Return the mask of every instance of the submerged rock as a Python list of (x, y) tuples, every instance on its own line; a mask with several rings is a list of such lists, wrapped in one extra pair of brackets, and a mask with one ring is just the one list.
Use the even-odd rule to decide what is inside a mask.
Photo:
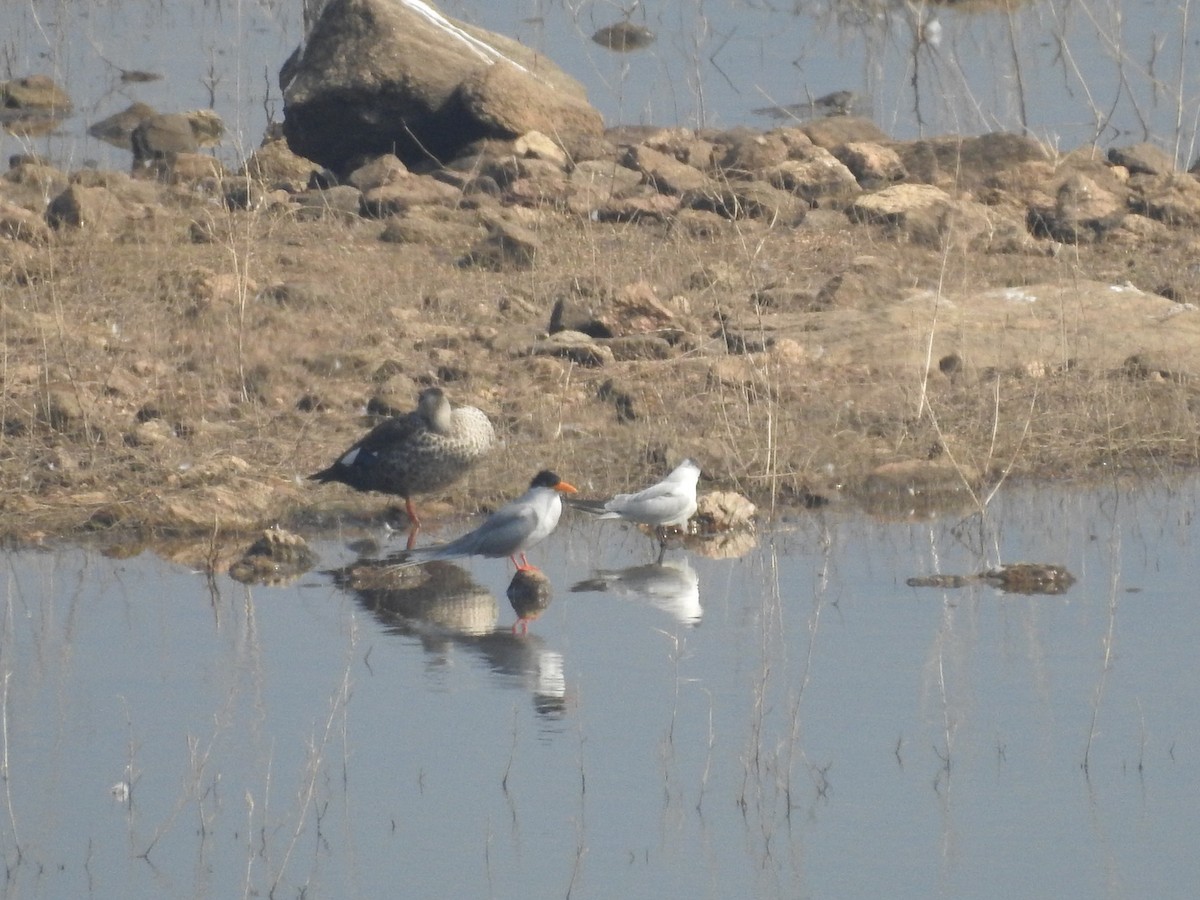
[(549, 606), (552, 600), (552, 586), (548, 577), (538, 569), (521, 569), (515, 573), (506, 591), (507, 596), (518, 619), (513, 626), (514, 633), (519, 629), (525, 632), (528, 628), (528, 623), (540, 617)]
[(262, 534), (229, 569), (229, 576), (242, 583), (259, 583), (271, 585), (281, 585), (291, 582), (312, 568), (316, 561), (316, 556), (302, 537), (279, 528), (266, 529)]
[(592, 41), (613, 51), (622, 53), (635, 51), (649, 46), (655, 42), (657, 35), (649, 28), (626, 21), (622, 21), (599, 29), (591, 37)]
[(911, 587), (925, 587), (941, 589), (960, 589), (973, 584), (986, 583), (1008, 593), (1054, 595), (1064, 594), (1077, 580), (1063, 566), (1052, 564), (1026, 563), (1015, 563), (987, 570), (974, 575), (954, 575), (938, 574), (907, 579), (906, 584)]

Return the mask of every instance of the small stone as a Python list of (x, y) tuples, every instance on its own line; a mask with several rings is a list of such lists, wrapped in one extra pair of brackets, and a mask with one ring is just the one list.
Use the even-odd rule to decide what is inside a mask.
[(279, 528), (266, 529), (255, 543), (248, 548), (241, 558), (230, 567), (229, 576), (243, 583), (260, 583), (272, 585), (281, 585), (291, 582), (312, 568), (316, 561), (316, 556), (302, 537)]
[(720, 532), (753, 528), (756, 506), (743, 495), (730, 491), (715, 491), (698, 497), (696, 517), (701, 526), (701, 530)]

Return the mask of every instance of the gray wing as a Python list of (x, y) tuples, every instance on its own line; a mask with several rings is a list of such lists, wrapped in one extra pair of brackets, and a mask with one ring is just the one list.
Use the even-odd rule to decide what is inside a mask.
[(447, 544), (436, 555), (441, 558), (464, 555), (479, 555), (491, 557), (509, 556), (521, 549), (525, 542), (537, 527), (537, 513), (533, 506), (526, 504), (510, 504), (497, 511), (476, 529)]

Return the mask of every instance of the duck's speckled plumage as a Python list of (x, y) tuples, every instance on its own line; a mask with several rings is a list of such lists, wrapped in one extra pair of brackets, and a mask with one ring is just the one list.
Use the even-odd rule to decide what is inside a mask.
[(413, 496), (442, 490), (460, 479), (495, 443), (494, 430), (486, 415), (474, 407), (464, 406), (453, 408), (440, 388), (432, 387), (421, 392), (415, 411), (384, 421), (348, 449), (329, 467), (308, 477), (322, 483), (336, 481), (361, 491), (375, 491), (404, 497), (410, 520), (419, 523), (411, 501)]

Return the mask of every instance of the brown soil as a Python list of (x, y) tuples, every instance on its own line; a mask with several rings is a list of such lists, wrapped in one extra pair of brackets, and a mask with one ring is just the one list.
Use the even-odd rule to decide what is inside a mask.
[[(1127, 292), (1104, 304), (1096, 296), (1127, 282), (1149, 293), (1180, 282), (1197, 255), (1192, 232), (1182, 229), (1146, 241), (1001, 253), (931, 247), (818, 210), (799, 228), (697, 215), (683, 223), (600, 224), (551, 211), (530, 211), (525, 220), (542, 245), (531, 270), (500, 273), (458, 264), (474, 234), (431, 245), (381, 242), (382, 222), (364, 219), (299, 221), (290, 213), (226, 212), (180, 188), (147, 219), (111, 229), (63, 230), (43, 247), (0, 242), (4, 392), (0, 415), (0, 533), (17, 543), (97, 531), (153, 539), (237, 539), (272, 522), (312, 528), (339, 515), (377, 517), (396, 500), (304, 481), (368, 428), (369, 401), (410, 409), (420, 385), (442, 383), (454, 402), (477, 405), (491, 416), (505, 444), (464, 483), (419, 505), (433, 517), (476, 512), (521, 491), (536, 469), (549, 466), (590, 494), (647, 484), (687, 454), (702, 461), (708, 487), (740, 490), (766, 514), (820, 498), (910, 496), (915, 483), (978, 490), (1002, 477), (1081, 477), (1099, 471), (1173, 469), (1200, 461), (1194, 371), (1200, 370), (1197, 313), (1172, 300)], [(674, 317), (664, 341), (617, 345), (612, 356), (533, 355), (557, 299), (584, 302), (649, 289)], [(1054, 302), (1023, 303), (989, 289), (1048, 284), (1060, 292)], [(215, 240), (193, 241), (197, 220)]]

